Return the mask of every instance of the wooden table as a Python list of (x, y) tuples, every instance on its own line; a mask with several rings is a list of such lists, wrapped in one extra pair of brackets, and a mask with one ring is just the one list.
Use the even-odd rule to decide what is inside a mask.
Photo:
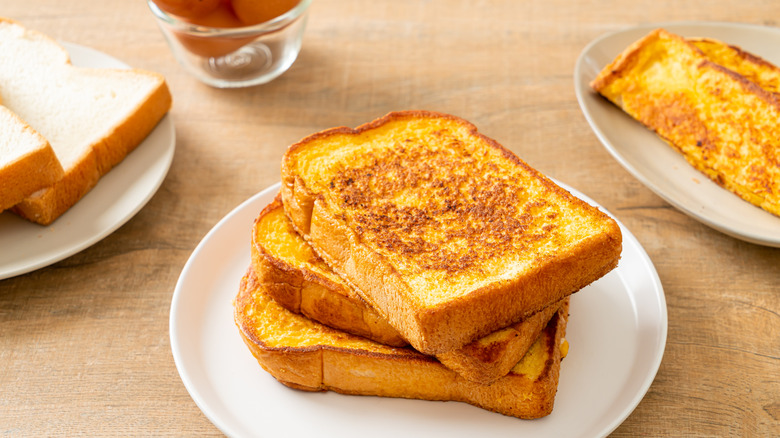
[(120, 1), (4, 0), (2, 14), (58, 39), (93, 47), (135, 66), (165, 74), (175, 101), (171, 114), (177, 134), (176, 154), (167, 177), (157, 194), (132, 220), (94, 246), (48, 267), (0, 282), (0, 436), (97, 435), (220, 435), (189, 396), (176, 371), (169, 344), (168, 321), (172, 293), (180, 271), (198, 242), (217, 221), (248, 197), (279, 180), (279, 163), (286, 146), (312, 132), (338, 125), (355, 126), (396, 109), (427, 109), (455, 114), (467, 119), (541, 171), (579, 189), (613, 212), (637, 237), (655, 264), (666, 294), (669, 324), (665, 355), (656, 378), (642, 402), (612, 436), (779, 436), (780, 424), (780, 249), (751, 245), (719, 233), (676, 210), (632, 177), (606, 152), (585, 121), (575, 98), (572, 75), (576, 57), (587, 43), (603, 33), (642, 23), (684, 20), (734, 21), (775, 26), (780, 18), (780, 3), (769, 0), (731, 0), (676, 2), (671, 0), (575, 2), (561, 0), (476, 2), (451, 0), (407, 1), (314, 0), (300, 58), (284, 76), (267, 85), (236, 91), (212, 89), (189, 77), (174, 60), (143, 1)]

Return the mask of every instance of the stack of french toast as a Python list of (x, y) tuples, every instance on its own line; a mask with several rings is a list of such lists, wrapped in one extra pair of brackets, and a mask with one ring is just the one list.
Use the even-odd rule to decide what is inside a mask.
[(234, 303), (234, 318), (243, 339), (262, 367), (288, 387), (311, 391), (330, 390), (347, 394), (460, 401), (503, 414), (526, 419), (544, 417), (552, 412), (563, 357), (569, 347), (564, 339), (571, 295), (611, 271), (619, 262), (622, 238), (618, 224), (606, 214), (570, 194), (463, 119), (440, 113), (412, 111), (392, 113), (354, 129), (342, 127), (316, 133), (291, 146), (283, 157), (281, 193), (258, 214), (251, 235), (251, 262)]

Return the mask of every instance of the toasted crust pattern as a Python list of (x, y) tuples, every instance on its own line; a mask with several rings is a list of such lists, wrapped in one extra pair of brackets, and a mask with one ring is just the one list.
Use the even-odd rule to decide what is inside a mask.
[(311, 391), (332, 391), (348, 394), (438, 400), (462, 401), (492, 411), (521, 418), (538, 418), (549, 414), (553, 407), (560, 367), (561, 355), (560, 344), (565, 333), (568, 305), (563, 306), (551, 320), (537, 342), (537, 346), (506, 376), (487, 386), (467, 381), (432, 358), (408, 348), (394, 348), (380, 344), (330, 328), (288, 311), (273, 301), (265, 292), (264, 285), (255, 280), (251, 271), (242, 279), (239, 292), (234, 302), (234, 317), (243, 339), (261, 366), (283, 384), (296, 389)]
[(396, 112), (355, 129), (337, 128), (317, 133), (290, 147), (282, 164), (282, 195), (286, 211), (297, 229), (322, 258), (417, 349), (429, 355), (451, 351), (532, 314), (589, 284), (616, 266), (621, 248), (621, 234), (614, 220), (566, 192), (490, 138), (481, 135), (472, 124), (452, 116), (427, 112)]
[(593, 80), (591, 87), (650, 129), (683, 155), (688, 162), (715, 182), (746, 200), (776, 215), (780, 215), (780, 124), (780, 96), (776, 93), (780, 79), (780, 70), (763, 60), (734, 47), (712, 40), (688, 40), (660, 29), (656, 29), (626, 49)]
[[(263, 209), (254, 222), (251, 247), (252, 265), (257, 281), (263, 284), (267, 293), (277, 302), (290, 311), (302, 314), (320, 323), (391, 346), (403, 346), (408, 344), (393, 328), (334, 274), (293, 229), (282, 208), (281, 198), (277, 197), (274, 201)], [(439, 361), (468, 380), (488, 384), (507, 374), (524, 355), (562, 303), (556, 303), (515, 324), (499, 330), (462, 347), (436, 356)]]

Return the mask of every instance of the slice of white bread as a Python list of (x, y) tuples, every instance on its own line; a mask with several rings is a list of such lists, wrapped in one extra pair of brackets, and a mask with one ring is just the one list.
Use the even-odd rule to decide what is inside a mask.
[(552, 412), (558, 385), (561, 361), (568, 347), (564, 339), (568, 314), (568, 298), (550, 321), (532, 347), (507, 375), (488, 385), (468, 381), (433, 358), (409, 348), (390, 347), (319, 324), (301, 315), (288, 311), (267, 295), (264, 285), (256, 281), (250, 269), (242, 280), (239, 292), (234, 302), (234, 319), (244, 341), (261, 366), (283, 384), (296, 389), (311, 391), (333, 391), (346, 394), (464, 402), (506, 415), (527, 419), (543, 417)]
[(54, 183), (63, 176), (63, 170), (49, 142), (15, 114), (5, 107), (0, 105), (0, 211), (10, 208), (32, 193)]
[[(346, 282), (334, 273), (293, 228), (282, 207), (281, 199), (278, 195), (275, 200), (263, 209), (254, 222), (251, 249), (252, 267), (258, 282), (262, 284), (268, 295), (289, 311), (302, 314), (319, 323), (387, 345), (401, 347), (408, 344), (379, 314), (359, 297)], [(509, 373), (534, 342), (562, 303), (558, 302), (519, 322), (474, 341), (461, 348), (435, 355), (439, 361), (468, 380), (488, 384)]]
[(42, 224), (51, 223), (87, 193), (103, 175), (116, 165), (146, 137), (170, 108), (171, 97), (162, 75), (137, 69), (101, 69), (72, 67), (67, 52), (63, 47), (43, 34), (27, 29), (12, 20), (0, 19), (0, 95), (4, 104), (48, 140), (55, 152), (65, 172), (64, 176), (54, 184), (29, 196), (13, 208), (14, 212), (32, 221)]
[(316, 133), (291, 146), (283, 158), (281, 175), (284, 209), (295, 227), (324, 261), (376, 310), (417, 350), (430, 355), (450, 351), (527, 317), (588, 285), (617, 266), (621, 251), (621, 235), (618, 225), (607, 215), (565, 191), (495, 141), (479, 133), (473, 124), (451, 115), (421, 111), (394, 112), (354, 129), (343, 127)]

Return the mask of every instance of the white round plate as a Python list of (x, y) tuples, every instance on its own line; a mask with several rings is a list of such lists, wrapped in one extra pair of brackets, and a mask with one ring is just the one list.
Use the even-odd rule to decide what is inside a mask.
[[(118, 165), (105, 175), (91, 191), (52, 224), (44, 227), (24, 220), (9, 212), (0, 213), (0, 279), (16, 276), (47, 266), (79, 252), (104, 238), (132, 218), (151, 198), (160, 186), (168, 171), (174, 155), (175, 143), (175, 132), (171, 117), (167, 114), (145, 140)], [(75, 66), (102, 68), (129, 68), (125, 63), (93, 49), (70, 43), (62, 43), (71, 56), (71, 61)]]
[[(445, 436), (449, 438), (487, 436), (562, 437), (595, 437), (608, 435), (633, 411), (652, 383), (663, 356), (667, 330), (667, 314), (664, 294), (654, 266), (634, 236), (621, 224), (624, 245), (621, 262), (615, 270), (572, 297), (567, 335), (571, 348), (562, 365), (554, 412), (543, 419), (527, 421), (492, 413), (463, 403), (395, 399), (297, 391), (282, 385), (260, 367), (241, 339), (233, 320), (232, 300), (237, 294), (240, 280), (250, 263), (250, 234), (253, 220), (279, 191), (278, 183), (244, 202), (219, 222), (200, 242), (183, 269), (173, 295), (170, 318), (170, 334), (173, 356), (183, 383), (200, 409), (225, 435), (237, 437), (306, 437), (310, 436), (371, 437), (420, 437)], [(567, 187), (574, 194), (594, 205), (593, 201)]]
[(675, 207), (697, 220), (728, 235), (753, 243), (780, 248), (780, 218), (743, 200), (734, 194), (719, 186), (693, 167), (676, 151), (649, 130), (592, 90), (589, 85), (599, 72), (630, 44), (659, 26), (685, 37), (711, 37), (737, 46), (780, 66), (780, 29), (768, 27), (731, 23), (659, 23), (634, 27), (605, 35), (591, 42), (583, 51), (577, 61), (574, 74), (575, 90), (581, 108), (588, 122), (604, 146), (625, 169), (651, 190)]

